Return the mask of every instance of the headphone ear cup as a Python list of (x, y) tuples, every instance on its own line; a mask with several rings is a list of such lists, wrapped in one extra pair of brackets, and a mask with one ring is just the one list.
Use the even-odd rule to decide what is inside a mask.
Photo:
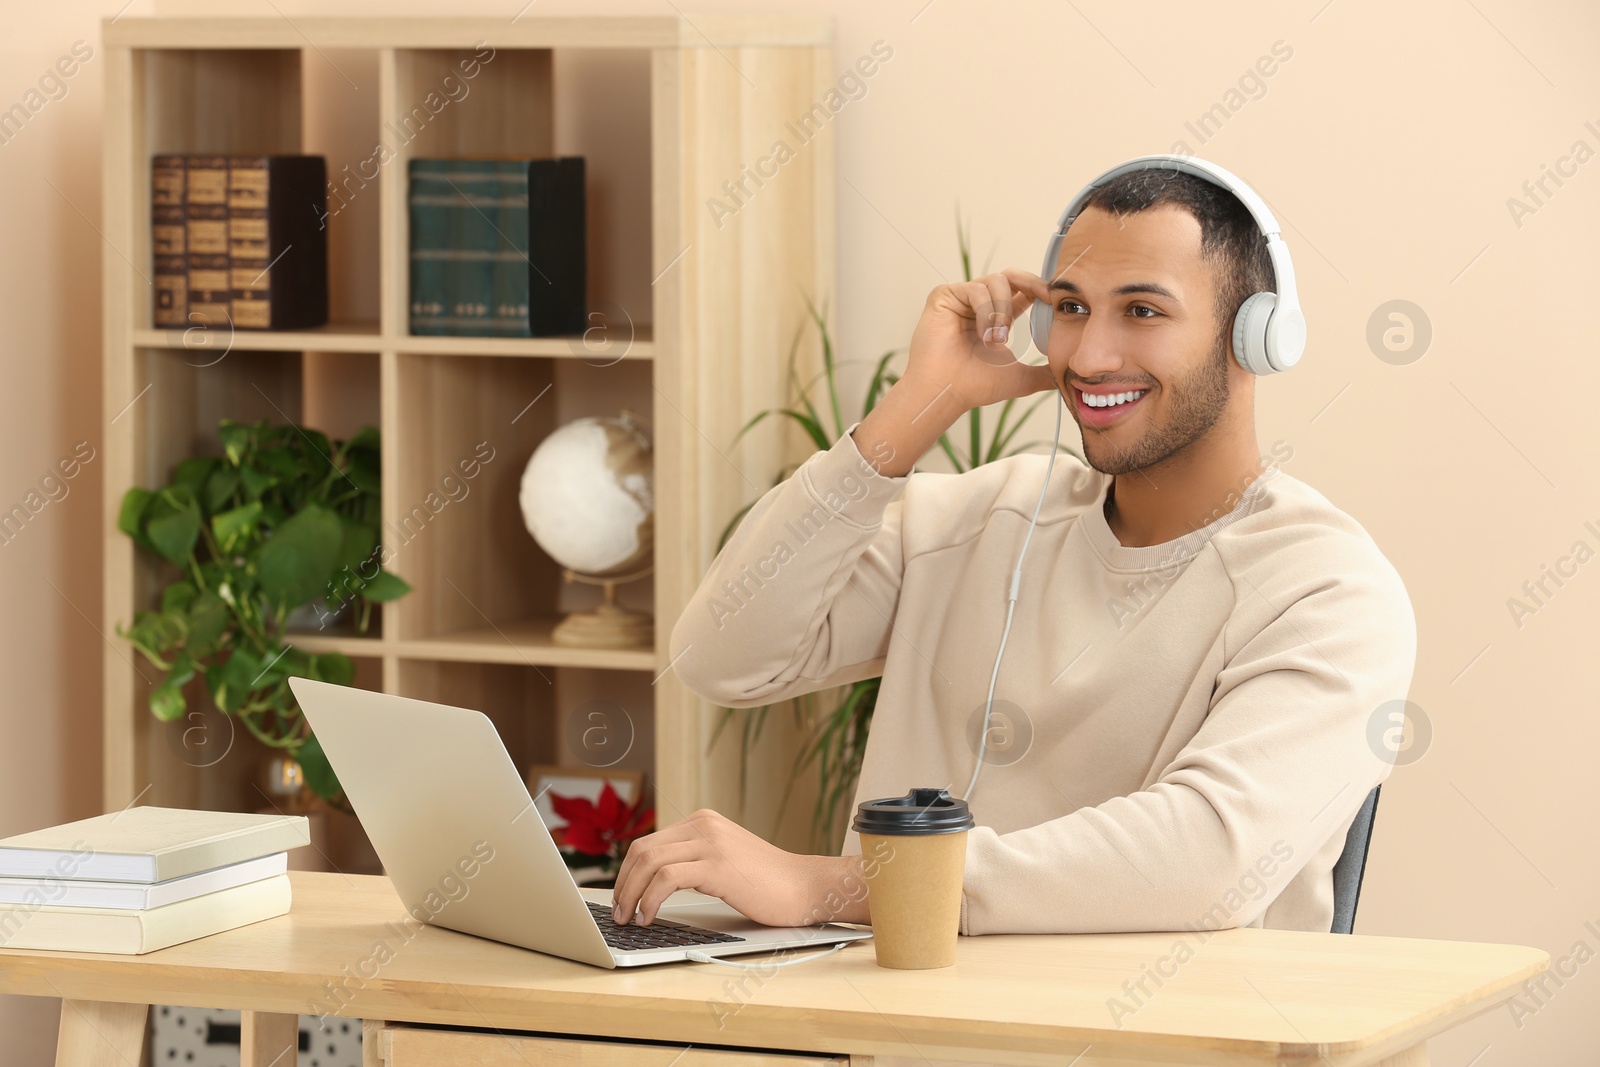
[(1267, 327), (1276, 304), (1276, 294), (1269, 292), (1258, 292), (1248, 297), (1240, 306), (1235, 317), (1232, 336), (1233, 349), (1237, 362), (1245, 369), (1258, 375), (1272, 374), (1276, 370), (1268, 357)]
[(1048, 343), (1052, 318), (1052, 308), (1045, 302), (1037, 299), (1033, 302), (1030, 312), (1030, 328), (1033, 345), (1041, 355), (1048, 355)]

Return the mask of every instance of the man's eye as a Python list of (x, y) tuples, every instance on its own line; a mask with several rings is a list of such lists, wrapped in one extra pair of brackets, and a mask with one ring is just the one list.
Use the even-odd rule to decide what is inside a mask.
[(1150, 312), (1150, 316), (1134, 316), (1137, 317), (1152, 317), (1159, 314), (1156, 310), (1145, 305), (1133, 305), (1130, 309), (1131, 312), (1144, 311)]
[(1076, 314), (1079, 313), (1070, 309), (1081, 308), (1082, 305), (1073, 301), (1067, 300), (1057, 306), (1057, 311), (1066, 314)]

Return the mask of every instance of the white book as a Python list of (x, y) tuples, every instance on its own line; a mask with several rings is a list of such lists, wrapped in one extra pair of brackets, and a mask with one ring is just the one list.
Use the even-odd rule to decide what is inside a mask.
[(285, 914), (290, 910), (291, 890), (288, 874), (279, 875), (147, 910), (107, 909), (17, 905), (0, 906), (0, 947), (14, 949), (142, 954)]
[(160, 882), (280, 852), (310, 843), (309, 821), (303, 816), (271, 815), (147, 807), (137, 807), (0, 840), (0, 877), (65, 879), (147, 883)]
[(287, 853), (283, 852), (155, 883), (88, 881), (47, 876), (38, 878), (0, 878), (0, 905), (17, 904), (133, 910), (151, 909), (281, 874), (287, 870)]

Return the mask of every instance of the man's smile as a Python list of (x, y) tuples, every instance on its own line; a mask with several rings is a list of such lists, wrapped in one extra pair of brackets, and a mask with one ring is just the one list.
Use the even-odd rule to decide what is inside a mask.
[(1072, 387), (1076, 418), (1083, 425), (1101, 429), (1123, 420), (1135, 409), (1150, 392), (1150, 388), (1129, 388), (1125, 386), (1106, 385), (1086, 387)]

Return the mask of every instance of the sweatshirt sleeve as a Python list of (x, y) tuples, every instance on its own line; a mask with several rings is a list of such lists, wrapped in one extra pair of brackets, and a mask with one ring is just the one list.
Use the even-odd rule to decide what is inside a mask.
[(1235, 596), (1256, 623), (1225, 632), (1208, 716), (1199, 730), (1147, 788), (1008, 834), (977, 826), (969, 836), (961, 920), (962, 934), (1184, 930), (1252, 925), (1394, 768), (1369, 738), (1369, 725), (1381, 704), (1406, 697), (1414, 666), (1416, 639), (1412, 608), (1398, 575), (1370, 542), (1316, 557), (1316, 573), (1304, 567), (1297, 578), (1277, 579), (1261, 570), (1235, 578)]
[(851, 426), (831, 447), (808, 458), (791, 477), (765, 493), (749, 511), (711, 565), (673, 629), (668, 650), (676, 673), (692, 691), (725, 707), (751, 707), (881, 674), (896, 611), (903, 568), (899, 496), (910, 475), (889, 478), (878, 473), (856, 447)]

